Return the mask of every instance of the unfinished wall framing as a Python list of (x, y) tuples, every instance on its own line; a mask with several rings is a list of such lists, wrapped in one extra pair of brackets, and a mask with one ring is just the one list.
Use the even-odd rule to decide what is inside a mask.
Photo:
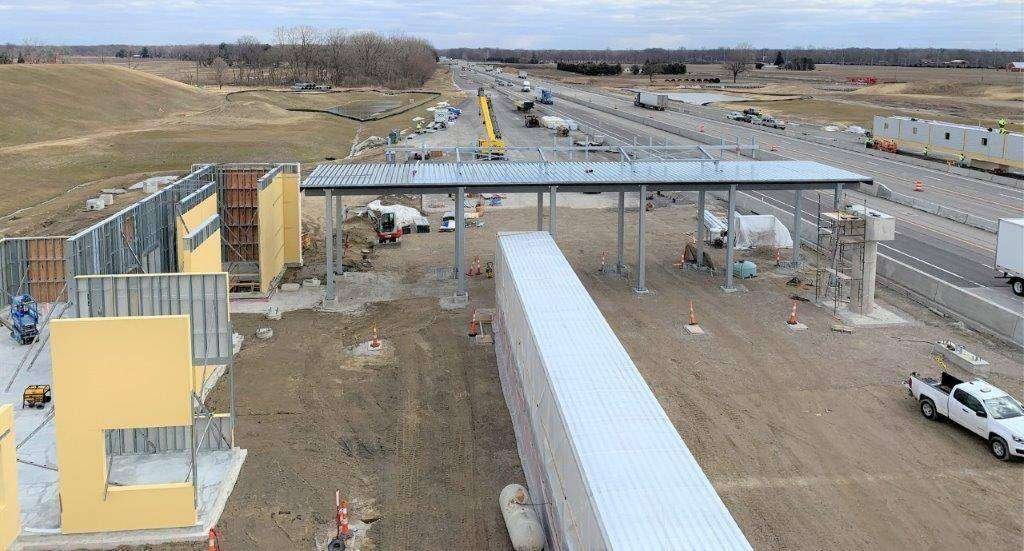
[(177, 218), (179, 201), (214, 181), (214, 165), (198, 165), (191, 173), (159, 191), (69, 238), (66, 247), (69, 294), (74, 297), (74, 276), (85, 275), (148, 273), (175, 271), (177, 262)]
[(196, 366), (215, 365), (227, 365), (232, 359), (231, 325), (228, 302), (228, 281), (226, 272), (212, 273), (177, 273), (82, 276), (76, 278), (76, 298), (79, 318), (141, 316), (188, 315), (191, 323), (191, 341), (193, 362)]
[(3, 290), (5, 299), (21, 294), (27, 293), (40, 303), (63, 301), (67, 300), (66, 280), (65, 243), (67, 237), (39, 237), (5, 238), (0, 241), (0, 284)]

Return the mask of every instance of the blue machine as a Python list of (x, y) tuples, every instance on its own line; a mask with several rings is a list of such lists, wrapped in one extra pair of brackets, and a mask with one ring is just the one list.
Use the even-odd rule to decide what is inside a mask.
[(546, 89), (539, 89), (538, 102), (542, 104), (551, 105), (553, 104), (553, 95), (551, 91)]
[(39, 334), (38, 324), (39, 318), (37, 302), (29, 294), (23, 294), (12, 298), (10, 307), (11, 323), (11, 329), (10, 334), (13, 340), (21, 344), (30, 344), (37, 338)]

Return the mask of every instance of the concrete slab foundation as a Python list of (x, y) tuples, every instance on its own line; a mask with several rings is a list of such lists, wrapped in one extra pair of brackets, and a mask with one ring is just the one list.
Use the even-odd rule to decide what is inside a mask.
[[(857, 327), (878, 327), (904, 324), (909, 323), (907, 319), (881, 304), (876, 303), (871, 314), (866, 315), (853, 312), (846, 306), (842, 306), (836, 310), (835, 315), (846, 325)], [(832, 308), (832, 304), (821, 304), (826, 308)]]

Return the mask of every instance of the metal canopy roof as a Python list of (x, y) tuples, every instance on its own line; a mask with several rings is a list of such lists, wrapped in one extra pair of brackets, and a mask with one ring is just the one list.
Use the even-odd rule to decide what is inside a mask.
[(548, 162), (492, 161), (402, 164), (387, 163), (365, 164), (319, 164), (303, 181), (300, 188), (310, 195), (321, 195), (328, 189), (337, 194), (346, 195), (398, 192), (426, 193), (449, 192), (459, 187), (474, 191), (531, 192), (546, 191), (549, 186), (559, 186), (564, 191), (615, 191), (645, 185), (651, 190), (697, 190), (726, 189), (732, 185), (745, 190), (831, 189), (838, 184), (848, 187), (873, 184), (872, 178), (819, 163), (808, 161), (749, 161), (682, 160), (678, 161), (556, 161)]

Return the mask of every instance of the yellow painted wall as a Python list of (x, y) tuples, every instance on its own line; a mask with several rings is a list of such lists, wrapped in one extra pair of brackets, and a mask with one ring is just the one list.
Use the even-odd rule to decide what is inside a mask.
[[(217, 194), (214, 193), (191, 209), (182, 213), (176, 220), (176, 231), (179, 269), (184, 261), (183, 254), (184, 249), (183, 244), (183, 240), (186, 235), (200, 226), (207, 220), (218, 213)], [(218, 264), (218, 267), (200, 271), (220, 271), (224, 268)], [(179, 270), (183, 272), (187, 270), (181, 269)]]
[(11, 404), (0, 406), (0, 549), (8, 549), (19, 533), (21, 524), (18, 494), (18, 483), (13, 416), (13, 410)]
[(272, 281), (284, 270), (284, 242), (283, 175), (278, 175), (263, 190), (259, 190), (258, 201), (258, 221), (260, 285), (261, 293), (269, 293)]
[(186, 250), (183, 246), (179, 246), (178, 252), (179, 258), (179, 272), (184, 273), (195, 273), (218, 272), (223, 271), (222, 254), (221, 231), (217, 230), (195, 249), (191, 251)]
[(283, 214), (284, 224), (284, 261), (287, 266), (299, 266), (303, 264), (301, 240), (301, 206), (298, 174), (282, 174), (278, 176), (282, 181)]
[(190, 526), (197, 521), (192, 484), (185, 482), (166, 484), (105, 487), (106, 467), (103, 429), (184, 426), (192, 424), (190, 397), (194, 382), (188, 315), (173, 316), (61, 319), (50, 322), (54, 401), (59, 403), (55, 415), (62, 533), (77, 533)]

